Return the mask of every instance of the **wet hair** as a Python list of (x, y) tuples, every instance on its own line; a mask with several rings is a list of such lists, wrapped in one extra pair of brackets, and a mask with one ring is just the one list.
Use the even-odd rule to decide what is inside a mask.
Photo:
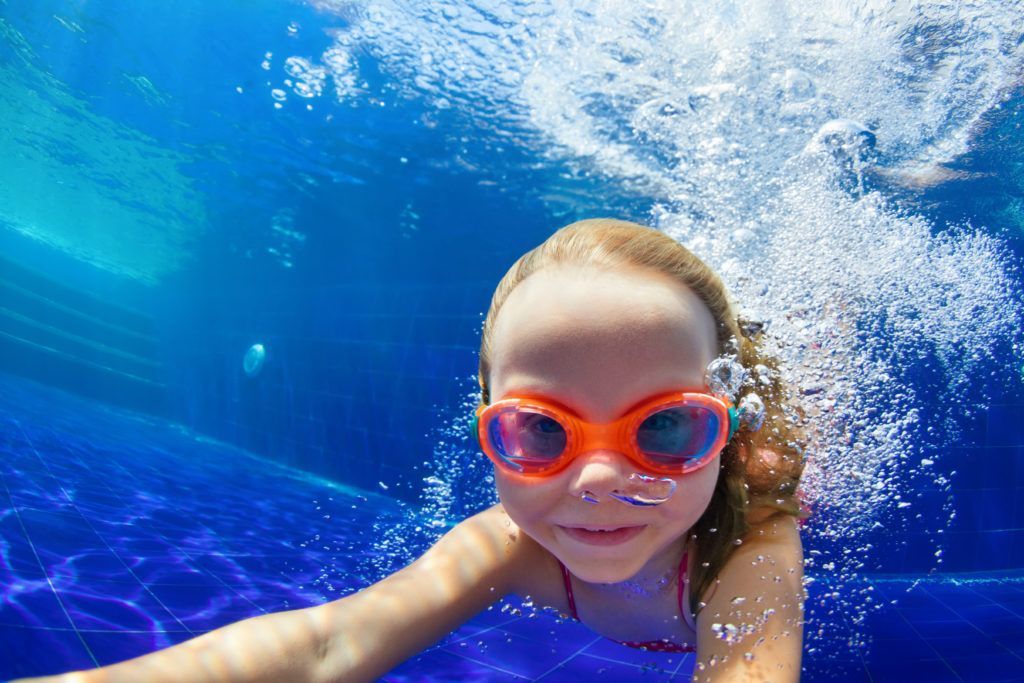
[(701, 600), (742, 537), (750, 530), (752, 514), (762, 517), (784, 514), (804, 518), (796, 493), (803, 467), (803, 442), (797, 429), (801, 416), (780, 376), (777, 361), (762, 350), (762, 337), (748, 338), (742, 335), (738, 318), (722, 281), (715, 272), (684, 246), (662, 232), (626, 221), (611, 219), (589, 219), (570, 224), (551, 235), (547, 240), (517, 260), (498, 284), (483, 328), (479, 367), (482, 404), (490, 403), (489, 382), (494, 328), (502, 306), (514, 289), (535, 272), (562, 265), (633, 271), (641, 278), (644, 270), (664, 274), (689, 288), (706, 305), (717, 325), (717, 354), (735, 353), (739, 362), (749, 370), (760, 364), (768, 368), (770, 380), (757, 385), (756, 390), (765, 403), (765, 423), (756, 433), (740, 429), (721, 452), (720, 473), (709, 506), (690, 531), (699, 560), (690, 579), (690, 611), (696, 615), (703, 606)]

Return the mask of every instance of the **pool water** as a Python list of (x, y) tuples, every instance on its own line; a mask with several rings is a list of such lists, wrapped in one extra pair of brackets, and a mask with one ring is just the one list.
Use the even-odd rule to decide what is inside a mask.
[[(0, 676), (13, 677), (87, 668), (113, 663), (178, 643), (242, 618), (318, 604), (368, 586), (370, 581), (366, 554), (376, 527), (404, 522), (401, 508), (387, 497), (346, 487), (261, 460), (240, 449), (202, 437), (169, 422), (103, 406), (23, 380), (0, 378), (3, 469), (0, 473), (0, 583), (5, 591), (0, 611)], [(850, 648), (847, 659), (805, 655), (803, 681), (1020, 681), (1024, 654), (1024, 577), (960, 577), (959, 582), (906, 576), (877, 576), (868, 582), (878, 600), (898, 601), (861, 626), (876, 638), (869, 653)], [(479, 614), (436, 645), (392, 670), (383, 680), (560, 681), (582, 677), (599, 680), (688, 680), (696, 655), (642, 652), (599, 637), (577, 623), (522, 611), (522, 603), (512, 598)], [(809, 585), (808, 621), (818, 624), (821, 593), (831, 590), (824, 579)]]
[[(883, 0), (711, 4), (673, 0), (354, 2), (323, 0), (147, 3), (0, 0), (0, 402), (0, 679), (103, 665), (162, 648), (249, 616), (322, 603), (364, 588), (407, 563), (454, 523), (496, 501), (488, 462), (465, 437), (474, 404), (480, 325), (494, 286), (514, 258), (572, 220), (609, 215), (653, 225), (690, 247), (719, 271), (744, 311), (765, 321), (820, 438), (801, 484), (815, 511), (803, 532), (808, 594), (802, 681), (1024, 681), (1024, 80), (1024, 8), (1017, 2), (906, 3)], [(385, 680), (687, 680), (694, 656), (634, 651), (508, 598), (386, 675)]]

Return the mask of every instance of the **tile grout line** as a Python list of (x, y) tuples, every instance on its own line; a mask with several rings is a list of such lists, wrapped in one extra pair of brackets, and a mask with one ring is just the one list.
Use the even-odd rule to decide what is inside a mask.
[[(203, 575), (215, 580), (220, 586), (251, 605), (256, 610), (264, 614), (268, 613), (266, 609), (255, 603), (248, 597), (238, 592), (234, 586), (225, 582), (221, 577), (201, 567), (198, 571)], [(192, 562), (195, 558), (190, 553), (171, 541), (158, 529), (153, 528), (153, 535), (166, 543), (171, 548), (179, 552), (186, 559)], [(120, 462), (114, 462), (113, 466), (120, 470), (126, 478), (138, 482), (138, 478)], [(118, 493), (105, 482), (101, 482), (110, 492), (112, 499), (120, 500)], [(217, 534), (203, 524), (202, 530), (213, 536)], [(123, 560), (111, 547), (111, 552), (124, 564)], [(79, 461), (82, 466), (86, 466), (84, 462)], [(196, 634), (182, 624), (191, 633)], [(136, 581), (142, 583), (136, 576)], [(290, 557), (290, 555), (283, 555), (283, 557)], [(181, 623), (179, 618), (174, 618)], [(174, 614), (168, 609), (168, 613)], [(147, 590), (152, 596), (152, 592)], [(167, 609), (161, 602), (162, 606)]]
[(602, 637), (596, 637), (578, 650), (536, 678), (532, 681), (537, 681), (543, 678), (559, 668), (575, 657), (580, 654), (586, 649), (595, 643), (600, 641)]
[[(11, 495), (11, 492), (2, 473), (0, 473), (0, 481), (3, 485), (11, 504), (11, 508), (21, 527), (27, 541), (49, 587), (61, 608), (71, 627), (95, 666), (99, 668), (99, 662), (71, 617), (66, 606), (59, 593), (55, 588), (37, 552), (34, 541), (28, 531)], [(13, 423), (23, 435), (26, 435), (17, 420), (11, 419)]]
[[(98, 532), (89, 519), (82, 512), (72, 497), (68, 495), (60, 479), (54, 475), (48, 464), (42, 457), (29, 437), (19, 423), (18, 427), (30, 447), (56, 482), (69, 504), (73, 506), (83, 520), (104, 544), (110, 552), (123, 565), (125, 569), (148, 594), (176, 621), (190, 634), (194, 637), (196, 634), (175, 615), (163, 602), (159, 597), (155, 595), (145, 583), (141, 581), (120, 555), (116, 553), (104, 537)], [(41, 566), (48, 581), (50, 580), (46, 568)], [(72, 619), (72, 624), (79, 630)]]
[[(955, 614), (963, 621), (969, 624), (977, 631), (984, 636), (995, 642), (1007, 652), (1013, 656), (1024, 661), (1024, 657), (1011, 650), (1001, 643), (998, 643), (997, 641), (982, 630), (975, 624), (961, 615), (944, 601), (930, 591), (927, 593), (933, 598)], [(1008, 613), (1018, 616), (1014, 612), (1007, 610)]]
[[(653, 668), (660, 668), (660, 665), (647, 663), (634, 663), (612, 658), (598, 654), (588, 653), (584, 653), (590, 658), (624, 666), (628, 666), (642, 670), (647, 670)], [(695, 653), (677, 653), (683, 655), (680, 660), (671, 671), (662, 671), (670, 676), (675, 676), (683, 665), (691, 655), (695, 658)]]
[(469, 635), (466, 635), (446, 642), (445, 645), (456, 644), (479, 636), (494, 630), (498, 630), (502, 627), (519, 621), (523, 619), (523, 617), (511, 617), (511, 618), (498, 624), (486, 627)]
[[(1001, 608), (1005, 610), (1010, 614), (1020, 619), (1024, 620), (1024, 614), (1019, 614), (1002, 603), (994, 602), (993, 604), (997, 605)], [(973, 588), (969, 586), (965, 586), (967, 590), (977, 595), (975, 596), (988, 598), (981, 593), (980, 593)], [(1024, 592), (1022, 592), (1022, 597), (1024, 597)]]
[[(897, 613), (911, 629), (918, 638), (922, 641), (936, 654), (936, 658), (942, 662), (957, 679), (962, 681), (963, 677), (957, 672), (934, 646), (919, 632), (911, 621), (903, 614), (902, 610), (895, 608)], [(914, 586), (919, 585), (920, 581), (914, 584)], [(930, 597), (935, 598), (929, 594)]]
[[(867, 679), (868, 683), (874, 683), (874, 677), (865, 660), (862, 652), (858, 649), (856, 652), (857, 656), (857, 661), (859, 661)], [(857, 630), (845, 610), (839, 610), (839, 613), (844, 620), (847, 627), (851, 633), (856, 632)], [(801, 670), (803, 666), (802, 656), (801, 659)], [(806, 615), (804, 620), (806, 623)]]
[[(255, 609), (264, 614), (268, 614), (267, 610), (253, 602), (249, 598), (235, 590), (231, 585), (226, 583), (218, 576), (201, 567), (201, 573), (213, 579), (219, 583), (221, 587), (225, 588), (254, 607)], [(190, 553), (171, 541), (158, 530), (153, 529), (154, 536), (167, 543), (167, 545), (180, 553), (190, 561), (195, 561)], [(119, 462), (114, 465), (123, 472), (128, 477), (133, 480), (138, 481), (136, 477)], [(203, 525), (203, 530), (215, 536), (212, 530)], [(105, 484), (111, 492), (112, 496), (117, 494), (113, 489), (109, 489), (109, 485)]]

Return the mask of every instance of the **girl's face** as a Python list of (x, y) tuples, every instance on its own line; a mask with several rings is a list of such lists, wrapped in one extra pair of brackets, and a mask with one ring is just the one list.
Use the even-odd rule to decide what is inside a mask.
[[(715, 323), (708, 309), (691, 290), (659, 273), (639, 270), (619, 271), (563, 266), (539, 271), (522, 282), (507, 299), (494, 326), (490, 383), (492, 401), (525, 394), (559, 403), (594, 424), (612, 421), (645, 398), (670, 391), (704, 386), (704, 370), (714, 357), (716, 345)], [(504, 508), (519, 527), (562, 561), (574, 575), (590, 583), (616, 583), (638, 575), (664, 571), (677, 555), (680, 541), (709, 505), (719, 472), (719, 455), (700, 470), (676, 477), (677, 489), (669, 501), (654, 507), (632, 507), (607, 495), (626, 486), (628, 477), (639, 470), (622, 452), (597, 449), (579, 454), (565, 469), (550, 477), (527, 480), (495, 469), (496, 485)], [(618, 545), (595, 545), (577, 539), (566, 528), (602, 528), (641, 527), (638, 533)], [(580, 498), (584, 490), (593, 493), (600, 502), (591, 504)]]

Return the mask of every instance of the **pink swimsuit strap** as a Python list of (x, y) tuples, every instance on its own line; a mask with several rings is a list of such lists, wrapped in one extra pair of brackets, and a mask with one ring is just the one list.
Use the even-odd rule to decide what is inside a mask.
[[(695, 652), (696, 648), (691, 645), (682, 645), (661, 640), (657, 641), (614, 641), (630, 647), (662, 652)], [(574, 598), (571, 581), (571, 575), (559, 559), (559, 564), (562, 574), (570, 609), (571, 615), (574, 619), (579, 620)], [(684, 552), (678, 571), (678, 586), (677, 599), (680, 613), (686, 623), (683, 601), (685, 569), (687, 565), (687, 559), (688, 553)]]

